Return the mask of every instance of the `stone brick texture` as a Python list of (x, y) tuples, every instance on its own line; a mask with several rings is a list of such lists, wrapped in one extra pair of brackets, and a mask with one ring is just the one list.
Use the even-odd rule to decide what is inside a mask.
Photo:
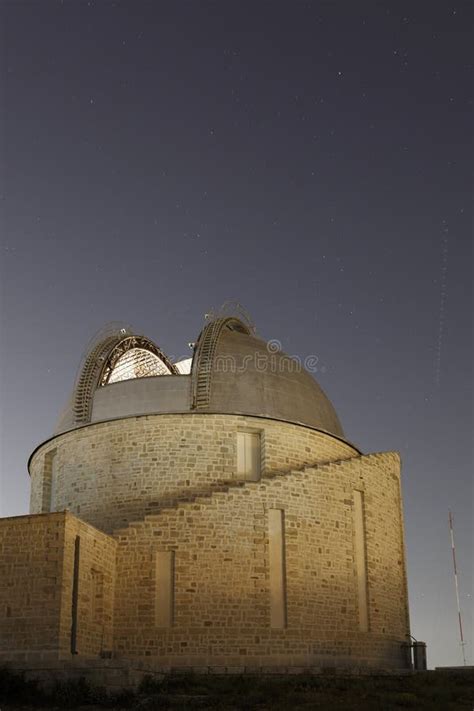
[[(0, 660), (70, 659), (74, 541), (80, 536), (77, 656), (88, 660), (101, 655), (162, 668), (325, 668), (406, 668), (406, 654), (402, 647), (409, 631), (399, 459), (395, 452), (363, 455), (344, 441), (306, 427), (257, 417), (193, 414), (148, 416), (91, 425), (56, 437), (36, 451), (31, 464), (33, 515), (0, 520)], [(280, 508), (284, 510), (287, 625), (284, 629), (270, 629), (268, 509)], [(354, 554), (353, 490), (364, 491), (369, 631), (359, 632), (357, 583)], [(173, 623), (166, 630), (155, 625), (155, 552), (175, 551)], [(262, 479), (256, 482), (237, 480), (235, 443), (237, 429), (259, 430), (262, 437)], [(70, 511), (40, 513), (44, 505), (41, 487), (45, 453), (57, 448), (56, 506)]]
[[(117, 541), (66, 512), (53, 513), (0, 519), (0, 660), (51, 660), (71, 657), (72, 593), (75, 537), (80, 536), (80, 566), (77, 645), (81, 655), (96, 656), (104, 649), (112, 646), (116, 551)], [(92, 577), (94, 570), (101, 573), (104, 583), (101, 589), (101, 599), (92, 600), (93, 590)]]
[(56, 497), (51, 510), (69, 510), (101, 530), (109, 532), (120, 526), (155, 512), (165, 505), (211, 491), (215, 487), (236, 479), (236, 432), (239, 428), (262, 431), (262, 465), (263, 475), (316, 463), (321, 463), (353, 457), (358, 451), (343, 441), (311, 428), (263, 418), (213, 414), (193, 414), (189, 413), (135, 417), (90, 425), (56, 437), (37, 450), (29, 464), (32, 482), (30, 512), (37, 513), (49, 510), (44, 504), (43, 485), (45, 474), (45, 454), (56, 448)]
[[(399, 488), (399, 459), (395, 453), (384, 453), (295, 471), (220, 492), (165, 510), (115, 534), (118, 541), (115, 646), (118, 653), (167, 660), (173, 666), (223, 663), (227, 665), (295, 666), (367, 664), (402, 668), (406, 662), (401, 645), (409, 631)], [(267, 509), (282, 508), (285, 514), (287, 629), (270, 630)], [(369, 612), (369, 632), (359, 632), (354, 561), (352, 494), (354, 487), (365, 492)], [(175, 618), (173, 627), (167, 630), (155, 628), (153, 550), (175, 550)]]

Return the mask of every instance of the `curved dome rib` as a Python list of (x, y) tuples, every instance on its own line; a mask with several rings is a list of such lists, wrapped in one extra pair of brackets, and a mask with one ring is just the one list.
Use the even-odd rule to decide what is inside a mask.
[(78, 378), (73, 397), (73, 412), (76, 425), (90, 422), (92, 399), (93, 393), (97, 385), (100, 371), (107, 355), (123, 337), (122, 335), (115, 335), (107, 338), (96, 345), (87, 357)]
[(209, 406), (211, 390), (213, 366), (216, 349), (222, 332), (226, 329), (240, 332), (250, 336), (251, 333), (250, 328), (239, 319), (232, 317), (227, 317), (214, 320), (205, 326), (199, 336), (193, 361), (192, 368), (192, 409), (205, 409)]
[[(115, 370), (120, 366), (120, 360), (135, 351), (146, 353), (148, 357), (129, 358), (126, 364), (129, 373), (133, 370), (132, 378), (166, 374), (179, 374), (175, 366), (151, 340), (143, 336), (123, 336), (123, 334), (118, 334), (108, 337), (96, 345), (87, 357), (76, 384), (73, 400), (73, 411), (76, 425), (90, 423), (91, 417), (93, 395), (96, 388), (105, 385), (110, 382)], [(119, 374), (115, 381), (127, 379)], [(137, 374), (141, 367), (143, 368), (143, 374)], [(123, 368), (122, 373), (127, 371)]]

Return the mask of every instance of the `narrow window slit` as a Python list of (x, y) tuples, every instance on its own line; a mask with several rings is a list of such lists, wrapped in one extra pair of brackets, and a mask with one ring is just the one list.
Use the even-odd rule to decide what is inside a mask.
[(268, 509), (268, 518), (269, 551), (270, 603), (270, 627), (276, 629), (281, 629), (285, 628), (287, 623), (286, 578), (285, 551), (284, 528), (284, 511), (280, 509)]
[(168, 628), (172, 626), (174, 614), (174, 551), (157, 551), (155, 559), (155, 626), (162, 628)]
[(359, 620), (359, 627), (360, 631), (367, 632), (369, 628), (368, 591), (367, 580), (367, 568), (366, 537), (364, 515), (364, 496), (362, 491), (354, 490), (353, 494), (354, 506), (354, 545), (357, 588), (357, 593)]

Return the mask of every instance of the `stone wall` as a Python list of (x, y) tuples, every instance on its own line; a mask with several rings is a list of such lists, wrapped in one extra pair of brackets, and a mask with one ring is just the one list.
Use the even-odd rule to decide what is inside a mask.
[(352, 457), (359, 453), (352, 446), (332, 436), (310, 428), (260, 417), (189, 413), (135, 417), (90, 425), (55, 437), (36, 451), (30, 465), (32, 483), (30, 512), (35, 513), (49, 510), (49, 499), (42, 494), (47, 482), (47, 453), (56, 450), (53, 510), (67, 509), (98, 528), (107, 532), (152, 513), (178, 500), (206, 493), (227, 481), (236, 479), (236, 433), (240, 428), (261, 431), (262, 451), (262, 475), (266, 476), (278, 471), (283, 472), (310, 464), (328, 462)]
[(97, 656), (100, 652), (112, 648), (112, 632), (116, 541), (65, 512), (0, 519), (0, 660), (48, 660), (71, 657), (72, 591), (74, 576), (75, 537), (80, 539), (79, 550), (77, 650), (77, 654)]
[[(90, 659), (108, 652), (131, 663), (146, 662), (157, 668), (295, 668), (349, 667), (404, 668), (407, 660), (401, 646), (409, 630), (398, 454), (385, 452), (270, 474), (258, 482), (234, 482), (224, 491), (215, 491), (188, 502), (179, 502), (113, 533), (113, 538), (65, 512), (0, 520), (0, 609), (5, 613), (0, 619), (0, 660), (71, 659), (75, 542), (80, 538), (77, 598), (77, 630), (74, 648), (78, 659)], [(356, 500), (363, 519), (357, 531)], [(367, 615), (365, 623), (360, 609), (365, 603)], [(360, 565), (361, 545), (364, 562), (362, 578)]]
[(116, 557), (116, 542), (104, 533), (68, 514), (65, 519), (64, 554), (62, 591), (61, 640), (61, 649), (65, 652), (66, 656), (70, 656), (72, 592), (74, 573), (74, 552), (76, 536), (80, 538), (79, 555), (79, 565), (76, 654), (86, 656), (96, 656), (113, 648), (113, 625)]
[(59, 633), (61, 610), (61, 587), (64, 540), (64, 513), (47, 516), (25, 516), (0, 519), (0, 659), (25, 659), (27, 653), (31, 656), (40, 655), (43, 659), (56, 658), (59, 652)]
[[(188, 503), (181, 503), (115, 533), (118, 543), (116, 594), (115, 653), (130, 658), (139, 658), (178, 667), (221, 666), (273, 666), (292, 667), (349, 666), (404, 667), (407, 661), (401, 647), (409, 630), (399, 486), (399, 457), (387, 452), (305, 469), (234, 487)], [(280, 629), (271, 629), (270, 602), (273, 592), (270, 588), (268, 517), (270, 509), (284, 510), (285, 594), (287, 625)], [(355, 557), (354, 490), (363, 492), (367, 582), (368, 631), (361, 630)], [(156, 610), (157, 586), (156, 557), (166, 550), (174, 553), (174, 594), (172, 623), (167, 629), (157, 622)]]

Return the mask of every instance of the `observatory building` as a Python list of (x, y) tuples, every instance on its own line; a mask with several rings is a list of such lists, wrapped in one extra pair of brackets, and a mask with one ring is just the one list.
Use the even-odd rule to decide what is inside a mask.
[(36, 663), (96, 665), (117, 662), (124, 668), (218, 670), (225, 671), (311, 669), (399, 669), (409, 667), (406, 649), (409, 629), (399, 458), (395, 452), (365, 454), (347, 440), (335, 410), (315, 379), (299, 362), (258, 337), (250, 323), (239, 314), (210, 317), (193, 346), (193, 358), (173, 363), (154, 342), (127, 329), (108, 330), (92, 343), (81, 364), (72, 395), (52, 436), (35, 449), (28, 462), (31, 479), (30, 515), (0, 519), (0, 662), (26, 666)]

